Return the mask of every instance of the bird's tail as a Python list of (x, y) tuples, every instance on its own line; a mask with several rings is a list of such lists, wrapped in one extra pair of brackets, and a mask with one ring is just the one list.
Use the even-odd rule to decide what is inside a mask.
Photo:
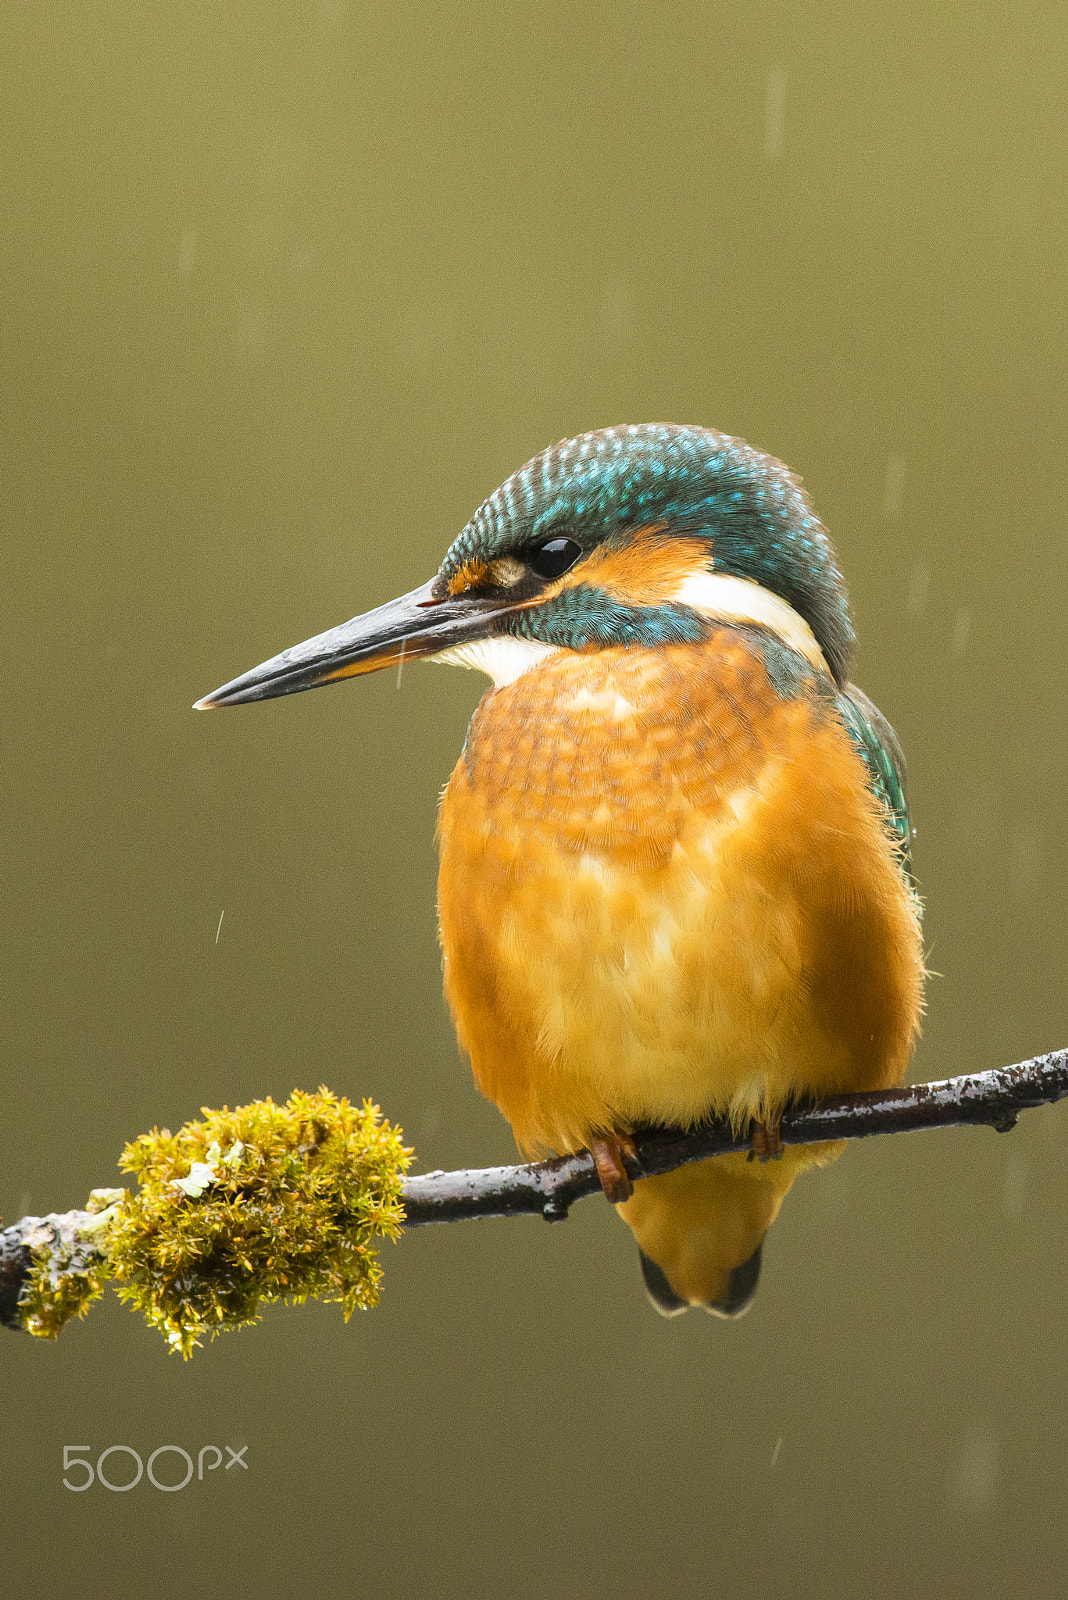
[(636, 1237), (646, 1289), (655, 1308), (672, 1317), (695, 1305), (723, 1317), (738, 1317), (748, 1308), (757, 1289), (763, 1240), (797, 1174), (806, 1167), (835, 1158), (842, 1146), (788, 1147), (780, 1160), (761, 1165), (735, 1153), (688, 1165), (666, 1175), (637, 1180), (632, 1198), (616, 1207)]

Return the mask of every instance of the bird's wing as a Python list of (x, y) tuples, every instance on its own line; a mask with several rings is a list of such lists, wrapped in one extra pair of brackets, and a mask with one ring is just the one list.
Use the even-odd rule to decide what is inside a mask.
[(837, 708), (853, 743), (865, 764), (870, 786), (885, 808), (890, 833), (901, 849), (902, 865), (911, 884), (911, 834), (906, 792), (906, 765), (904, 755), (894, 729), (870, 699), (855, 685), (847, 683), (837, 696)]

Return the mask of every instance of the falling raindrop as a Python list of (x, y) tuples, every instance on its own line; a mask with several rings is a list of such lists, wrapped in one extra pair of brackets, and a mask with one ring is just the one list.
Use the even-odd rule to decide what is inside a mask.
[(787, 84), (787, 71), (785, 67), (774, 67), (768, 72), (766, 89), (764, 149), (767, 160), (777, 160), (782, 156), (784, 148), (785, 101)]
[(433, 1136), (440, 1125), (441, 1115), (439, 1107), (432, 1105), (427, 1107), (420, 1125), (420, 1134), (423, 1139), (427, 1139)]
[(992, 1431), (987, 1427), (977, 1426), (970, 1432), (958, 1456), (951, 1478), (951, 1497), (960, 1504), (976, 1509), (989, 1505), (996, 1494), (999, 1471), (999, 1452), (998, 1443)]
[(965, 608), (960, 608), (957, 612), (954, 625), (951, 643), (951, 649), (954, 659), (960, 659), (964, 654), (968, 646), (971, 624), (971, 611)]
[(194, 228), (185, 228), (180, 235), (178, 259), (178, 273), (181, 278), (188, 278), (195, 268), (198, 240), (198, 230)]
[(908, 610), (915, 615), (922, 614), (926, 606), (930, 583), (930, 567), (926, 561), (918, 561), (913, 565), (908, 594)]
[(972, 613), (961, 606), (953, 623), (953, 641), (950, 646), (954, 661), (958, 661), (967, 649), (967, 639), (972, 631)]
[(1044, 852), (1044, 831), (1038, 826), (1029, 822), (1016, 823), (1010, 845), (1009, 856), (1009, 882), (1013, 893), (1020, 901), (1032, 898), (1040, 887)]
[(894, 519), (900, 516), (902, 511), (906, 464), (904, 455), (898, 452), (892, 452), (888, 457), (884, 487), (883, 504), (883, 514), (888, 519)]
[(613, 279), (604, 285), (601, 298), (600, 321), (602, 335), (607, 343), (616, 344), (625, 340), (633, 330), (635, 318), (636, 297), (633, 285), (619, 279)]
[(318, 11), (318, 25), (321, 32), (329, 36), (335, 36), (341, 33), (345, 25), (347, 8), (345, 0), (320, 0)]
[(1002, 1194), (1002, 1213), (1006, 1219), (1015, 1219), (1022, 1215), (1023, 1211), (1030, 1163), (1026, 1154), (1018, 1150), (1011, 1153), (1007, 1162)]

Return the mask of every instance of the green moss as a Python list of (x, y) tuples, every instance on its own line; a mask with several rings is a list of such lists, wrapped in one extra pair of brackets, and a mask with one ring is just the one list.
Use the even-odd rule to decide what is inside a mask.
[(127, 1147), (119, 1165), (136, 1175), (140, 1190), (122, 1206), (108, 1249), (121, 1298), (136, 1306), (186, 1358), (202, 1337), (257, 1321), (262, 1305), (279, 1300), (299, 1303), (311, 1296), (340, 1303), (347, 1317), (378, 1302), (381, 1273), (371, 1241), (377, 1237), (397, 1238), (403, 1222), (402, 1183), (411, 1153), (370, 1101), (359, 1108), (321, 1088), (315, 1095), (295, 1091), (283, 1107), (269, 1099), (230, 1111), (204, 1111), (204, 1122), (188, 1123), (176, 1134), (155, 1130)]
[(23, 1326), (35, 1337), (56, 1338), (66, 1323), (74, 1317), (84, 1317), (91, 1302), (102, 1294), (107, 1272), (106, 1263), (102, 1263), (101, 1271), (75, 1272), (64, 1269), (53, 1275), (47, 1263), (42, 1267), (36, 1259), (31, 1275), (20, 1301), (20, 1309), (23, 1313)]
[(264, 1305), (274, 1301), (300, 1302), (312, 1296), (341, 1304), (346, 1317), (378, 1302), (381, 1272), (372, 1240), (397, 1237), (403, 1224), (402, 1184), (411, 1155), (401, 1136), (369, 1101), (358, 1107), (322, 1088), (315, 1095), (296, 1091), (282, 1107), (269, 1099), (231, 1110), (203, 1111), (204, 1121), (187, 1123), (177, 1134), (157, 1129), (127, 1145), (119, 1165), (138, 1179), (137, 1192), (119, 1191), (117, 1202), (97, 1217), (74, 1213), (81, 1220), (70, 1249), (62, 1248), (54, 1227), (27, 1241), (35, 1251), (35, 1262), (20, 1302), (29, 1331), (52, 1337), (72, 1314), (82, 1315), (110, 1276), (123, 1300), (139, 1309), (185, 1358), (207, 1336), (256, 1322)]

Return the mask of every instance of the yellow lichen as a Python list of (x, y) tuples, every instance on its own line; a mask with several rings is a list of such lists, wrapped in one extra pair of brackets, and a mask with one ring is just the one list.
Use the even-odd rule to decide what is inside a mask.
[(255, 1323), (265, 1303), (316, 1298), (341, 1303), (346, 1317), (377, 1302), (381, 1275), (372, 1241), (377, 1237), (397, 1238), (403, 1223), (402, 1184), (411, 1155), (397, 1129), (368, 1101), (359, 1108), (321, 1088), (314, 1095), (295, 1091), (283, 1106), (269, 1099), (231, 1110), (203, 1110), (204, 1121), (188, 1123), (175, 1134), (157, 1129), (127, 1145), (119, 1165), (136, 1176), (139, 1185), (93, 1223), (97, 1252), (89, 1264), (80, 1258), (57, 1271), (42, 1248), (21, 1301), (29, 1331), (53, 1335), (74, 1311), (81, 1315), (107, 1276), (115, 1280), (120, 1298), (139, 1309), (186, 1358), (206, 1335)]

